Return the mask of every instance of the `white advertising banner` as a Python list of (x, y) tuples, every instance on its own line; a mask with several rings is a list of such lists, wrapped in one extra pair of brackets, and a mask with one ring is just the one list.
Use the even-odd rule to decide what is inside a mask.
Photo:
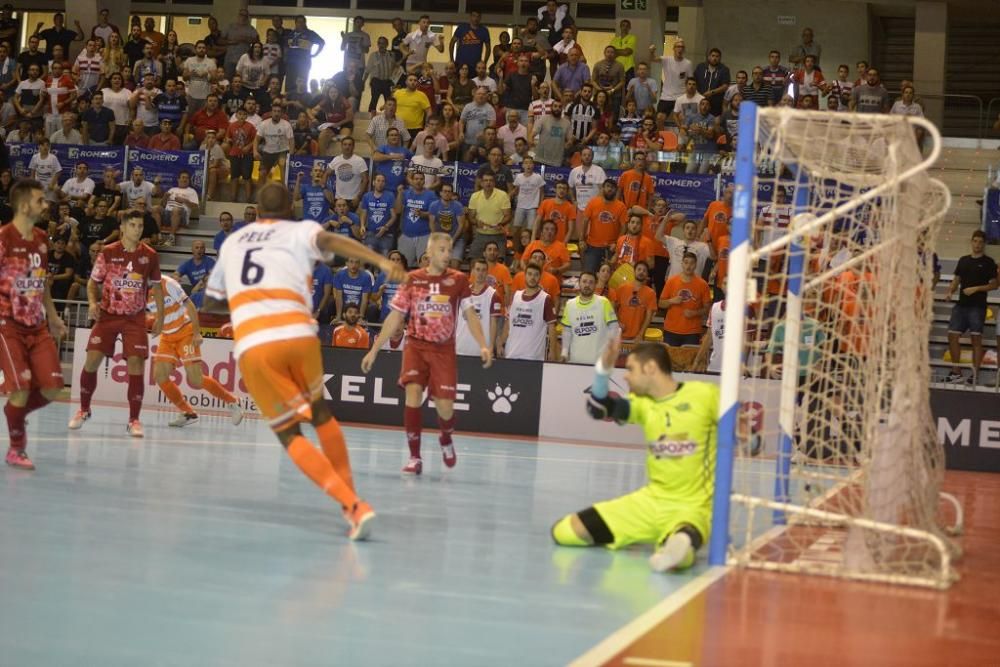
[[(205, 338), (201, 347), (203, 373), (213, 378), (238, 398), (244, 410), (249, 414), (259, 414), (242, 381), (236, 360), (232, 353), (232, 340)], [(113, 357), (107, 359), (98, 370), (98, 383), (93, 398), (95, 402), (126, 404), (127, 374), (126, 361), (119, 350)], [(203, 390), (196, 390), (190, 386), (182, 368), (178, 368), (171, 374), (171, 379), (178, 384), (185, 398), (198, 413), (227, 412), (227, 407), (223, 403)], [(79, 377), (84, 365), (90, 329), (76, 328), (75, 333), (71, 396), (74, 402), (79, 400)], [(152, 338), (150, 348), (150, 355), (145, 373), (146, 389), (143, 402), (144, 407), (172, 407), (171, 403), (156, 386), (152, 371), (152, 358), (157, 348), (157, 338)]]
[[(614, 423), (594, 420), (585, 411), (585, 394), (592, 384), (594, 373), (593, 366), (546, 363), (542, 383), (539, 437), (552, 439), (613, 444), (645, 445), (641, 429), (636, 425), (620, 426)], [(755, 432), (778, 433), (779, 381), (765, 379), (746, 379), (745, 382), (763, 383), (763, 392), (759, 388), (754, 395), (764, 396), (764, 401), (747, 407)], [(624, 396), (628, 394), (624, 369), (615, 369), (611, 376), (610, 390)], [(681, 381), (705, 381), (719, 384), (720, 376), (678, 373), (674, 376)], [(777, 442), (764, 442), (760, 455), (772, 454), (777, 451)]]

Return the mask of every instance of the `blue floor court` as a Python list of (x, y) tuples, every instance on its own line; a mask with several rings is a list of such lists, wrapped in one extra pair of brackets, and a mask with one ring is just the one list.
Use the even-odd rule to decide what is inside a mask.
[(6, 667), (61, 665), (181, 665), (564, 665), (707, 569), (704, 561), (684, 575), (658, 575), (647, 569), (648, 548), (622, 552), (554, 547), (547, 531), (557, 517), (645, 483), (642, 450), (458, 436), (459, 466), (444, 474), (434, 434), (425, 434), (425, 474), (418, 480), (400, 476), (406, 447), (400, 431), (346, 428), (357, 487), (380, 514), (371, 543), (350, 544), (337, 506), (299, 473), (261, 420), (247, 420), (237, 428), (221, 417), (204, 417), (200, 423), (181, 430), (168, 428), (169, 413), (145, 412), (146, 439), (136, 441), (124, 435), (125, 409), (99, 407), (81, 431), (66, 434), (69, 405), (59, 402), (29, 417), (29, 452), (39, 469), (32, 474), (4, 467), (0, 477), (0, 663)]

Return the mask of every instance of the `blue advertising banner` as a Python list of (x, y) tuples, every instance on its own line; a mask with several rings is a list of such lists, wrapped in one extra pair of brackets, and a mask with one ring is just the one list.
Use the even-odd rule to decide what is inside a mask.
[(321, 164), (325, 170), (330, 158), (308, 156), (310, 155), (290, 155), (287, 159), (287, 167), (285, 171), (287, 181), (286, 184), (291, 189), (294, 185), (298, 174), (302, 173), (302, 184), (309, 184), (311, 181), (311, 170), (316, 163)]
[(1000, 189), (988, 189), (985, 194), (984, 198), (983, 213), (984, 230), (986, 234), (988, 242), (1000, 242)]
[(77, 163), (85, 163), (88, 167), (88, 175), (95, 183), (99, 183), (103, 176), (103, 172), (106, 167), (112, 167), (122, 176), (116, 180), (124, 180), (125, 155), (126, 151), (124, 146), (98, 146), (59, 144), (51, 146), (52, 151), (58, 158), (62, 167), (60, 181), (62, 182), (72, 177)]
[(205, 158), (205, 153), (198, 151), (161, 151), (137, 148), (127, 148), (127, 154), (126, 179), (133, 168), (138, 166), (143, 168), (145, 180), (152, 182), (159, 176), (161, 188), (165, 190), (176, 186), (178, 177), (181, 171), (188, 171), (191, 177), (192, 187), (203, 194), (204, 176), (206, 163)]
[(672, 209), (682, 212), (690, 219), (700, 219), (704, 214), (709, 204), (716, 199), (716, 190), (717, 176), (706, 175), (667, 174), (657, 173), (654, 175), (656, 191), (659, 195), (667, 199)]
[(37, 151), (37, 144), (13, 143), (8, 145), (10, 165), (13, 178), (27, 178), (31, 175), (29, 167), (31, 158)]

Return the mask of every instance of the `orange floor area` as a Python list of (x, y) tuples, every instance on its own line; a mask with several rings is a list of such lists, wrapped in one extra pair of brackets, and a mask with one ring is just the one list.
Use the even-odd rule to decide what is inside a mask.
[(606, 665), (665, 667), (730, 665), (751, 666), (837, 665), (922, 666), (1000, 666), (1000, 474), (948, 472), (944, 489), (956, 495), (965, 508), (965, 535), (960, 539), (966, 553), (958, 565), (962, 579), (946, 591), (850, 582), (844, 580), (734, 569), (611, 659)]

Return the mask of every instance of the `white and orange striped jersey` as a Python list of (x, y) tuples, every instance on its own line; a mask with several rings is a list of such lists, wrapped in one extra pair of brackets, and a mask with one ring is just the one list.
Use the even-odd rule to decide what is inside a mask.
[(317, 247), (317, 239), (323, 227), (306, 221), (262, 220), (243, 227), (229, 236), (207, 281), (206, 294), (216, 300), (228, 300), (233, 327), (234, 355), (238, 358), (249, 349), (270, 342), (318, 336), (318, 326), (312, 315), (311, 277), (316, 260), (324, 259), (324, 253)]
[[(164, 311), (163, 334), (175, 333), (191, 323), (186, 307), (186, 303), (189, 298), (181, 284), (170, 276), (163, 274), (161, 279), (164, 295)], [(149, 317), (156, 314), (156, 304), (151, 292), (147, 296), (146, 309)]]

